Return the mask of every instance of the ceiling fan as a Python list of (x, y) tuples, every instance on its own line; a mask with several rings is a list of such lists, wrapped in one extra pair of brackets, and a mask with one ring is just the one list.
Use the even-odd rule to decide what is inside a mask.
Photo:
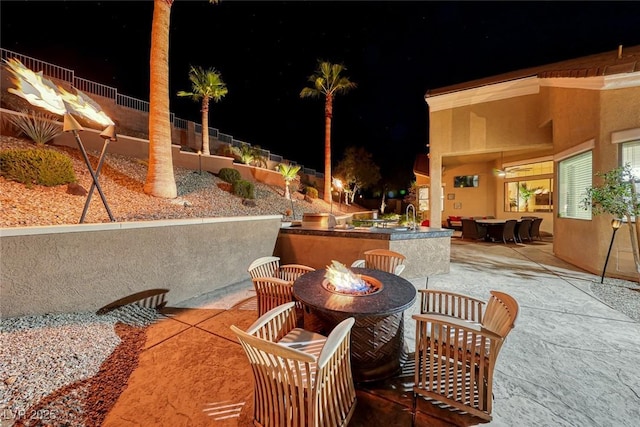
[(521, 171), (528, 171), (533, 169), (525, 165), (523, 166), (514, 166), (504, 167), (503, 158), (503, 154), (501, 151), (501, 160), (500, 164), (503, 168), (493, 168), (493, 175), (501, 177), (506, 177), (510, 173)]
[(509, 173), (512, 173), (520, 171), (529, 171), (533, 169), (530, 167), (519, 166), (515, 166), (513, 167), (507, 167), (502, 169), (494, 168), (493, 169), (493, 174), (497, 176), (504, 177)]

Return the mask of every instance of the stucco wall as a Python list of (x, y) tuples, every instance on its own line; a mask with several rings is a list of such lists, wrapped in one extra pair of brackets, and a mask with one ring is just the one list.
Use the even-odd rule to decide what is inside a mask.
[(259, 217), (244, 217), (74, 225), (66, 226), (0, 229), (0, 317), (81, 311), (94, 311), (121, 298), (150, 289), (169, 289), (167, 296), (169, 305), (248, 279), (247, 266), (258, 257), (273, 254), (281, 220), (280, 216), (263, 216)]
[(447, 230), (419, 228), (424, 235), (420, 238), (394, 239), (383, 239), (373, 233), (369, 236), (365, 233), (355, 233), (327, 231), (309, 231), (301, 230), (289, 233), (285, 231), (279, 234), (274, 255), (281, 257), (281, 263), (298, 263), (308, 265), (317, 269), (324, 268), (334, 260), (349, 266), (357, 259), (364, 259), (364, 252), (373, 249), (389, 249), (406, 255), (405, 268), (401, 276), (408, 279), (425, 278), (432, 275), (448, 273), (450, 266), (451, 231)]
[[(559, 89), (552, 90), (554, 121), (554, 134), (557, 138), (556, 151), (570, 150), (574, 147), (588, 140), (594, 139), (593, 160), (594, 185), (598, 185), (601, 181), (594, 175), (613, 169), (620, 164), (620, 153), (618, 144), (613, 144), (611, 137), (613, 132), (640, 128), (640, 88), (627, 88), (614, 90), (598, 91)], [(610, 224), (613, 217), (608, 214), (596, 215), (590, 220), (578, 220), (566, 218), (555, 218), (554, 254), (560, 258), (594, 273), (601, 274), (613, 232)], [(617, 232), (607, 269), (608, 275), (636, 280), (638, 276), (634, 265), (628, 229), (625, 225)]]

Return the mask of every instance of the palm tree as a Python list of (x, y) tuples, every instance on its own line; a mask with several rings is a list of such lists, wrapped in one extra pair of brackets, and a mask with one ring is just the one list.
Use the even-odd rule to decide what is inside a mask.
[(170, 15), (173, 0), (154, 0), (154, 8), (152, 24), (150, 63), (149, 141), (149, 157), (147, 177), (143, 188), (145, 193), (156, 197), (173, 198), (177, 197), (177, 188), (174, 175), (171, 151), (171, 130), (169, 100), (169, 86), (168, 82), (169, 68), (168, 64)]
[(276, 166), (276, 170), (280, 172), (283, 177), (285, 181), (285, 199), (291, 199), (290, 190), (290, 183), (296, 179), (299, 171), (301, 167), (297, 165), (295, 166), (289, 164), (285, 164), (281, 163)]
[(329, 203), (331, 196), (331, 123), (333, 111), (333, 102), (335, 95), (345, 93), (356, 87), (355, 83), (350, 81), (348, 77), (343, 76), (341, 73), (347, 69), (341, 64), (334, 64), (324, 61), (318, 61), (318, 67), (313, 75), (309, 76), (308, 81), (313, 84), (313, 87), (307, 87), (303, 88), (300, 94), (300, 98), (325, 96), (325, 160), (324, 183), (324, 201)]
[(182, 97), (189, 96), (195, 101), (201, 101), (202, 125), (202, 154), (210, 155), (209, 140), (209, 127), (208, 123), (209, 103), (212, 99), (215, 103), (219, 101), (229, 92), (221, 77), (221, 74), (213, 68), (205, 70), (201, 67), (192, 67), (189, 73), (189, 78), (192, 84), (192, 92), (180, 91), (176, 94)]
[[(150, 65), (149, 130), (149, 155), (147, 176), (143, 189), (145, 193), (164, 198), (175, 198), (177, 194), (177, 187), (175, 181), (171, 151), (171, 131), (169, 101), (169, 85), (168, 81), (169, 71), (168, 59), (169, 55), (169, 36), (171, 7), (174, 0), (154, 0), (154, 9), (152, 23)], [(219, 0), (208, 0), (213, 4), (217, 4)]]

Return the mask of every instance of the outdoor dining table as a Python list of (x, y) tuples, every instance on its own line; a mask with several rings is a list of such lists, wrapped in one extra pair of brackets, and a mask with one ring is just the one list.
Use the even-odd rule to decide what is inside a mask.
[(304, 328), (326, 334), (345, 318), (354, 317), (355, 323), (351, 331), (351, 364), (355, 382), (378, 381), (392, 376), (399, 371), (406, 356), (404, 342), (404, 310), (410, 307), (416, 300), (417, 292), (413, 284), (400, 276), (379, 270), (363, 268), (350, 268), (354, 273), (374, 278), (382, 284), (381, 289), (370, 294), (354, 295), (341, 294), (329, 290), (322, 285), (326, 270), (320, 269), (302, 275), (294, 282), (293, 289), (294, 297), (304, 305)]
[[(489, 218), (485, 219), (475, 219), (476, 224), (482, 225), (487, 227), (487, 232), (484, 241), (491, 241), (502, 240), (503, 229), (507, 219), (502, 219)], [(518, 235), (518, 227), (521, 223), (523, 219), (517, 219), (515, 234)]]
[(492, 219), (489, 218), (485, 219), (475, 219), (476, 224), (486, 227), (486, 234), (484, 237), (484, 241), (493, 241), (495, 238), (495, 236), (501, 236), (504, 226), (506, 219)]

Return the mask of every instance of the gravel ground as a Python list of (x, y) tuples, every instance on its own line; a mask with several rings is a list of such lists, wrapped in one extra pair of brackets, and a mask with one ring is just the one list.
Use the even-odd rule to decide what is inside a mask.
[[(91, 313), (77, 313), (4, 319), (0, 321), (0, 426), (27, 426), (44, 425), (67, 426), (99, 426), (127, 383), (130, 374), (137, 365), (138, 355), (145, 340), (145, 326), (153, 316), (140, 307), (133, 305), (102, 316)], [(147, 169), (145, 162), (107, 153), (99, 181), (113, 215), (118, 222), (167, 219), (233, 216), (282, 215), (284, 220), (301, 219), (304, 212), (329, 212), (329, 206), (321, 200), (305, 201), (301, 193), (293, 193), (293, 200), (284, 199), (282, 188), (256, 183), (255, 206), (243, 204), (242, 199), (222, 189), (226, 183), (210, 173), (199, 173), (177, 168), (175, 174), (179, 198), (172, 200), (160, 199), (144, 194), (142, 189)], [(87, 197), (68, 194), (66, 185), (54, 187), (27, 186), (0, 178), (0, 224), (1, 228), (77, 224)], [(93, 181), (78, 150), (64, 147), (48, 147), (63, 152), (72, 158), (78, 182), (84, 189), (89, 189)], [(110, 222), (98, 192), (94, 192), (85, 223)], [(34, 148), (33, 144), (18, 138), (0, 136), (0, 150), (15, 148)], [(100, 153), (90, 151), (89, 156), (95, 166)]]
[[(156, 312), (132, 304), (104, 315), (81, 313), (14, 318), (0, 320), (0, 426), (99, 426), (125, 387), (130, 374), (135, 369), (145, 337), (146, 326), (156, 319)], [(117, 221), (279, 214), (286, 220), (302, 218), (302, 212), (328, 212), (327, 205), (321, 200), (307, 202), (297, 193), (293, 201), (284, 199), (282, 189), (256, 184), (256, 206), (245, 206), (242, 200), (219, 187), (222, 181), (213, 174), (177, 169), (175, 175), (178, 188), (178, 198), (174, 200), (157, 199), (143, 193), (142, 188), (146, 174), (146, 163), (108, 153), (99, 179), (110, 207)], [(68, 194), (66, 186), (28, 188), (0, 177), (0, 227), (13, 227), (76, 224), (87, 197)], [(590, 289), (598, 298), (640, 323), (640, 287), (637, 283), (607, 278), (604, 284), (593, 282)], [(89, 189), (91, 177), (78, 151), (70, 148), (55, 147), (71, 156), (80, 186)], [(85, 223), (108, 222), (108, 217), (97, 192), (93, 196)], [(31, 147), (25, 140), (1, 136), (0, 149)], [(95, 162), (100, 153), (89, 153)]]
[[(166, 219), (266, 215), (281, 214), (285, 220), (301, 219), (304, 212), (329, 212), (329, 206), (322, 200), (305, 201), (301, 193), (293, 192), (293, 201), (283, 198), (283, 188), (256, 183), (255, 206), (244, 204), (242, 199), (219, 187), (227, 184), (211, 173), (205, 172), (200, 173), (178, 167), (175, 171), (178, 194), (177, 199), (161, 199), (145, 194), (142, 189), (146, 176), (147, 169), (145, 161), (107, 153), (99, 178), (99, 182), (111, 211), (118, 222)], [(28, 188), (22, 184), (6, 180), (0, 176), (0, 227), (13, 227), (78, 224), (87, 197), (67, 193), (67, 185), (52, 187), (35, 186)], [(78, 183), (87, 190), (91, 187), (92, 179), (79, 150), (66, 147), (49, 147), (64, 152), (72, 158)], [(95, 190), (84, 223), (109, 222), (109, 218), (97, 191)], [(0, 150), (12, 148), (34, 148), (33, 144), (17, 138), (0, 136)], [(89, 152), (92, 164), (96, 165), (100, 152)]]

